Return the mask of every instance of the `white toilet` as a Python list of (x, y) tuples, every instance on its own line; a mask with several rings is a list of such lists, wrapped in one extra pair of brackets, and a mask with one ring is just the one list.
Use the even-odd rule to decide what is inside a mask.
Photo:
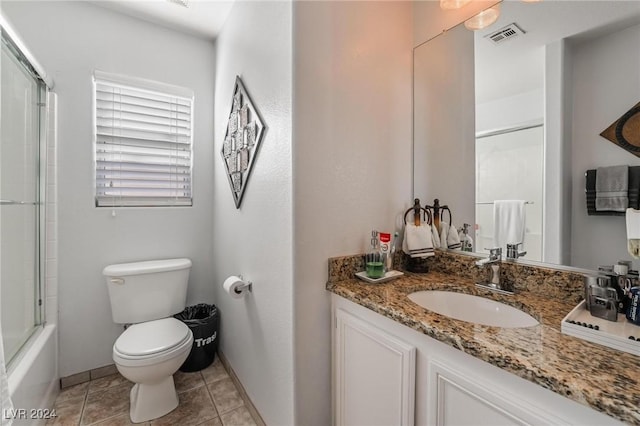
[(178, 397), (174, 386), (173, 375), (187, 358), (192, 347), (193, 337), (191, 330), (182, 322), (171, 316), (185, 309), (188, 278), (192, 262), (188, 259), (170, 259), (111, 265), (103, 269), (109, 292), (114, 323), (131, 324), (118, 338), (113, 347), (113, 359), (118, 370), (124, 377), (135, 383), (130, 396), (130, 415), (132, 422), (139, 423), (160, 417), (170, 412), (178, 406)]

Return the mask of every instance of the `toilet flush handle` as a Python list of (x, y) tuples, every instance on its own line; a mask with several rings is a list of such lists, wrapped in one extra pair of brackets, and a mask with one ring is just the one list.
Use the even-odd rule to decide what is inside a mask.
[(125, 282), (124, 278), (114, 277), (116, 278), (111, 278), (110, 281), (113, 284), (123, 285)]

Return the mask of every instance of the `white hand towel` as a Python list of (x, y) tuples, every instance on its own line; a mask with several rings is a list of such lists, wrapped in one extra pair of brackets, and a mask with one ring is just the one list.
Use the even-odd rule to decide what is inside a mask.
[(640, 258), (640, 210), (636, 210), (631, 208), (626, 209), (626, 224), (628, 244), (628, 252), (635, 258)]
[(434, 256), (433, 247), (431, 237), (431, 228), (428, 224), (417, 226), (408, 223), (405, 227), (403, 246), (403, 251), (410, 256), (414, 258), (422, 258), (432, 256)]
[(451, 223), (447, 237), (447, 247), (450, 249), (461, 249), (461, 242), (456, 227), (452, 224)]
[(449, 227), (448, 223), (441, 221), (439, 225), (440, 230), (439, 228), (440, 246), (442, 248), (447, 248), (448, 246), (447, 242)]
[(506, 244), (514, 244), (524, 242), (525, 228), (525, 200), (494, 200), (494, 246), (506, 249)]
[(438, 230), (434, 224), (431, 225), (432, 239), (432, 245), (434, 249), (437, 248), (441, 248), (440, 241), (440, 236)]

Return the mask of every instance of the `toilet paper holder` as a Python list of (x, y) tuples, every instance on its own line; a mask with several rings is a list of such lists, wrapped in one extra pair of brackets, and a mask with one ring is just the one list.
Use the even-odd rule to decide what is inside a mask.
[(250, 281), (245, 281), (242, 275), (238, 275), (238, 276), (243, 283), (235, 288), (234, 291), (238, 294), (239, 294), (246, 290), (250, 292), (252, 291), (252, 282)]

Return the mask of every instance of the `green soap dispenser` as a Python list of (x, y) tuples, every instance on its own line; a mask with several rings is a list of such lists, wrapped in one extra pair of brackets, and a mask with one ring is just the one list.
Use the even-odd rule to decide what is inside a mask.
[(371, 245), (369, 250), (365, 256), (365, 269), (367, 277), (374, 279), (382, 278), (385, 273), (385, 263), (383, 254), (381, 252), (380, 247), (379, 232), (374, 230), (371, 234)]

